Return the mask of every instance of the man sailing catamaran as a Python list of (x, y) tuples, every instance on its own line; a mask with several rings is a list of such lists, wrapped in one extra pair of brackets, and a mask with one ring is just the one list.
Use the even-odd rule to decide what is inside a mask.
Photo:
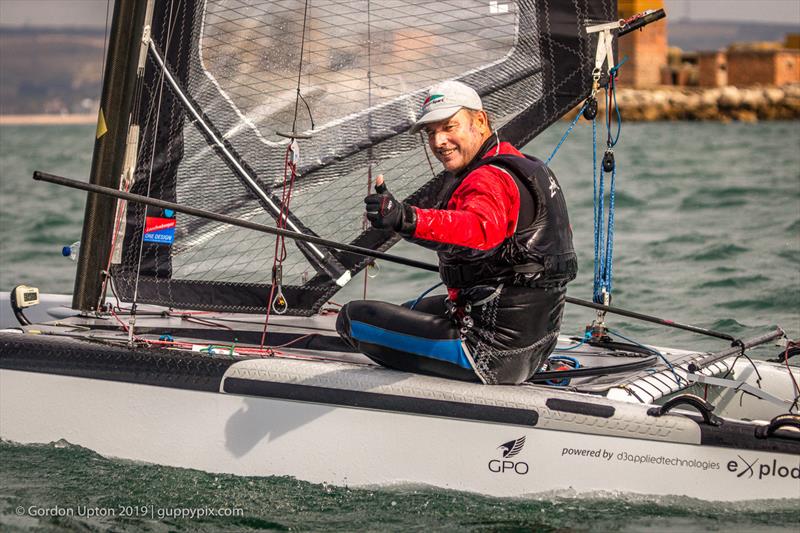
[(577, 276), (577, 264), (565, 201), (556, 177), (542, 161), (524, 155), (508, 142), (501, 142), (476, 91), (461, 82), (447, 81), (432, 87), (411, 132), (423, 131), (436, 158), (443, 164), (446, 173), (440, 187), (418, 203), (435, 207), (427, 209), (396, 201), (379, 175), (374, 192), (365, 198), (367, 216), (374, 228), (398, 231), (405, 239), (438, 252), (440, 276), (447, 289), (447, 297), (430, 296), (400, 306), (385, 302), (362, 300), (349, 302), (340, 311), (336, 329), (346, 341), (379, 364), (399, 370), (490, 384), (517, 384), (528, 380), (538, 371), (555, 346), (563, 312), (566, 284)]

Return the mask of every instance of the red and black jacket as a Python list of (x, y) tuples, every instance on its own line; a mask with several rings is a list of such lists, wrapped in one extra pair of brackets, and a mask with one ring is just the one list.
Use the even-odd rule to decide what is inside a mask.
[(492, 138), (484, 144), (473, 162), (457, 174), (445, 175), (440, 187), (418, 201), (423, 205), (433, 205), (433, 209), (416, 208), (417, 223), (411, 240), (438, 252), (441, 278), (449, 289), (501, 282), (516, 285), (543, 287), (561, 286), (574, 279), (577, 273), (577, 261), (572, 242), (572, 234), (563, 193), (552, 171), (540, 160), (525, 156), (508, 143), (495, 144)]

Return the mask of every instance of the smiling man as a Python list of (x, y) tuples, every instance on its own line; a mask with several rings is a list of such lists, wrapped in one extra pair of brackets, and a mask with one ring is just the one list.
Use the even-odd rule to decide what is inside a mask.
[(565, 286), (578, 272), (564, 196), (554, 175), (542, 161), (525, 156), (509, 143), (500, 141), (476, 91), (461, 82), (448, 81), (431, 88), (411, 132), (423, 131), (435, 156), (445, 168), (438, 187), (419, 203), (434, 208), (422, 208), (396, 201), (380, 175), (376, 181), (376, 192), (366, 197), (367, 217), (375, 228), (396, 231), (410, 241), (437, 251), (441, 278), (447, 288), (447, 296), (430, 296), (402, 306), (376, 301), (353, 301), (343, 306), (337, 321), (337, 330), (348, 343), (381, 365), (400, 370), (491, 384), (517, 384), (532, 378), (555, 347), (564, 305)]

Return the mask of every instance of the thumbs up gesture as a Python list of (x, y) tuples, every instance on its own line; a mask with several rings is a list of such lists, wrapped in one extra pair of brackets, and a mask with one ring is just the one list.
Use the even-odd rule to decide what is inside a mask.
[(368, 195), (365, 199), (367, 218), (375, 229), (390, 229), (407, 236), (413, 235), (416, 224), (416, 212), (414, 207), (404, 203), (398, 202), (388, 190), (382, 174), (376, 178), (375, 193)]

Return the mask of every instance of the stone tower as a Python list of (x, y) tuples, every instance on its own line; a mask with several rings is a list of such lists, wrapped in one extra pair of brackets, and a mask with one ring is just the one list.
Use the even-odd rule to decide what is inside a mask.
[[(623, 86), (634, 87), (651, 87), (661, 84), (661, 72), (667, 65), (667, 21), (663, 19), (645, 27), (641, 30), (630, 33), (620, 38), (618, 42), (618, 56), (616, 60), (618, 64), (627, 55), (628, 59), (620, 70), (619, 81)], [(620, 18), (625, 19), (646, 10), (663, 8), (664, 0), (618, 0), (618, 14)]]

